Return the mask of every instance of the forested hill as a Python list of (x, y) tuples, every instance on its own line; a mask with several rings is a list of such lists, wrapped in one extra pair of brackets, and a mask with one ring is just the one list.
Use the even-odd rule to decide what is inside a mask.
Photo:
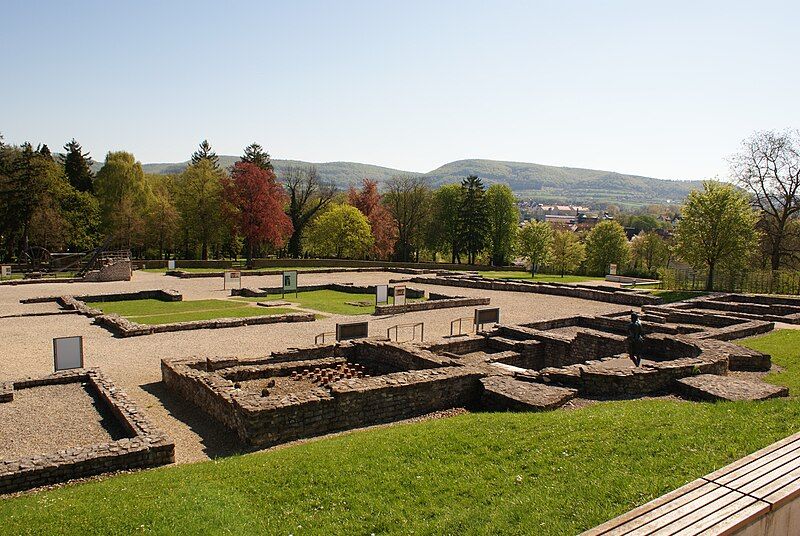
[[(528, 163), (473, 159), (452, 162), (424, 174), (353, 162), (332, 162), (315, 164), (321, 178), (344, 188), (352, 184), (359, 184), (363, 178), (371, 178), (382, 184), (395, 175), (420, 175), (430, 179), (431, 186), (459, 182), (468, 175), (474, 174), (482, 178), (486, 184), (500, 183), (507, 184), (522, 198), (532, 198), (539, 201), (588, 202), (592, 201), (636, 205), (656, 203), (681, 202), (691, 189), (700, 187), (700, 181), (687, 181), (665, 180), (606, 171), (552, 166)], [(187, 162), (179, 163), (147, 164), (143, 166), (146, 173), (162, 174), (177, 173), (185, 169)], [(274, 163), (278, 176), (288, 166), (308, 166), (308, 162), (274, 159)], [(231, 166), (238, 158), (234, 156), (220, 156), (220, 164), (225, 167)]]

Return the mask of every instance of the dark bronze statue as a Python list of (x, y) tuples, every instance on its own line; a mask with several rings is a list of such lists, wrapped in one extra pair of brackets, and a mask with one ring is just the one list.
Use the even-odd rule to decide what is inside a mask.
[(641, 363), (641, 354), (643, 347), (644, 340), (643, 333), (643, 329), (637, 313), (631, 313), (631, 321), (628, 326), (628, 336), (627, 340), (628, 344), (628, 351), (630, 359), (632, 360), (636, 367), (639, 367)]

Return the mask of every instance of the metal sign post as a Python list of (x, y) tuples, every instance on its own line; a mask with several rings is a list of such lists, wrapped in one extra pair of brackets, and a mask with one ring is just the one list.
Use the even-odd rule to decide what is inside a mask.
[(609, 267), (609, 274), (612, 275), (617, 275), (617, 272), (618, 266), (619, 265), (611, 263)]
[(476, 333), (481, 330), (484, 324), (499, 323), (500, 315), (500, 308), (476, 308), (474, 315), (474, 324)]
[(298, 291), (298, 271), (284, 271), (282, 275), (282, 298), (288, 293), (294, 292), (296, 298)]
[(10, 278), (11, 276), (11, 266), (7, 265), (4, 265), (0, 267), (0, 277), (5, 278)]
[(168, 270), (175, 270), (176, 268), (176, 260), (172, 259), (170, 260), (168, 260)]
[(364, 338), (368, 338), (368, 322), (354, 322), (350, 323), (336, 323), (336, 340), (339, 341)]
[(388, 304), (388, 285), (376, 285), (376, 305)]
[(394, 300), (393, 305), (406, 305), (406, 285), (396, 285), (394, 288)]
[(54, 364), (54, 369), (56, 372), (64, 370), (83, 368), (84, 364), (83, 341), (82, 336), (74, 336), (72, 337), (62, 337), (53, 339)]

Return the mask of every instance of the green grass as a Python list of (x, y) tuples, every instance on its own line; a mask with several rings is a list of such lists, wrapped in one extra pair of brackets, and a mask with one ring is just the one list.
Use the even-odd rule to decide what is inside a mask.
[[(374, 313), (375, 293), (349, 293), (331, 290), (317, 290), (313, 291), (298, 292), (296, 298), (294, 293), (288, 294), (283, 299), (281, 295), (271, 295), (267, 297), (255, 298), (245, 298), (249, 301), (285, 300), (292, 303), (298, 303), (301, 307), (332, 314), (351, 315), (365, 315)], [(350, 305), (346, 302), (370, 302), (370, 306), (362, 306)], [(407, 301), (412, 302), (420, 300), (408, 299)]]
[(151, 299), (110, 302), (92, 302), (87, 305), (100, 309), (105, 313), (116, 313), (137, 323), (154, 325), (188, 321), (208, 320), (220, 318), (237, 318), (299, 312), (295, 309), (272, 307), (268, 308), (248, 305), (232, 300), (198, 300), (174, 302), (169, 302)]
[(671, 290), (653, 290), (651, 293), (662, 298), (663, 303), (672, 303), (702, 296), (707, 295), (709, 292), (695, 291)]
[[(272, 451), (129, 474), (0, 501), (1, 532), (12, 534), (120, 534), (143, 533), (174, 534), (226, 533), (239, 534), (576, 534), (797, 431), (800, 420), (800, 403), (795, 399), (777, 399), (755, 403), (697, 403), (651, 400), (606, 402), (578, 410), (543, 413), (482, 413), (353, 433)], [(784, 371), (768, 379), (800, 390), (800, 331), (782, 331), (744, 341), (746, 346), (769, 352)]]
[(480, 271), (479, 274), (485, 277), (490, 278), (529, 279), (533, 281), (540, 282), (578, 283), (582, 282), (603, 280), (602, 277), (571, 275), (566, 275), (562, 277), (560, 275), (544, 274), (538, 274), (534, 279), (529, 272), (517, 271)]

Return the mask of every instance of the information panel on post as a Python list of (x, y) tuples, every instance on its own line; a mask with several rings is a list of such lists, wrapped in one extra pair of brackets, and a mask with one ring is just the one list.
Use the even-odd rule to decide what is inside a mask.
[(224, 289), (231, 289), (235, 287), (241, 288), (241, 271), (224, 271)]
[(336, 323), (336, 340), (339, 341), (366, 338), (368, 337), (368, 322), (354, 322), (350, 323)]
[(297, 271), (284, 271), (282, 275), (282, 282), (283, 296), (287, 295), (285, 294), (294, 292), (296, 297), (298, 292), (298, 275)]
[(175, 270), (176, 268), (176, 260), (172, 259), (170, 260), (168, 260), (168, 270)]
[(500, 317), (500, 309), (496, 307), (491, 308), (475, 308), (474, 318), (475, 330), (477, 333), (483, 325), (488, 324), (499, 323)]
[(4, 278), (10, 278), (11, 276), (11, 266), (9, 265), (4, 265), (0, 267), (0, 276)]
[(376, 305), (388, 304), (388, 285), (376, 285)]
[(394, 288), (394, 305), (406, 305), (406, 285), (396, 285)]
[(56, 372), (64, 370), (84, 368), (83, 341), (82, 336), (73, 336), (71, 337), (62, 337), (53, 339), (54, 364), (54, 369)]
[(618, 265), (613, 263), (609, 265), (609, 274), (612, 275), (617, 275), (617, 273)]

